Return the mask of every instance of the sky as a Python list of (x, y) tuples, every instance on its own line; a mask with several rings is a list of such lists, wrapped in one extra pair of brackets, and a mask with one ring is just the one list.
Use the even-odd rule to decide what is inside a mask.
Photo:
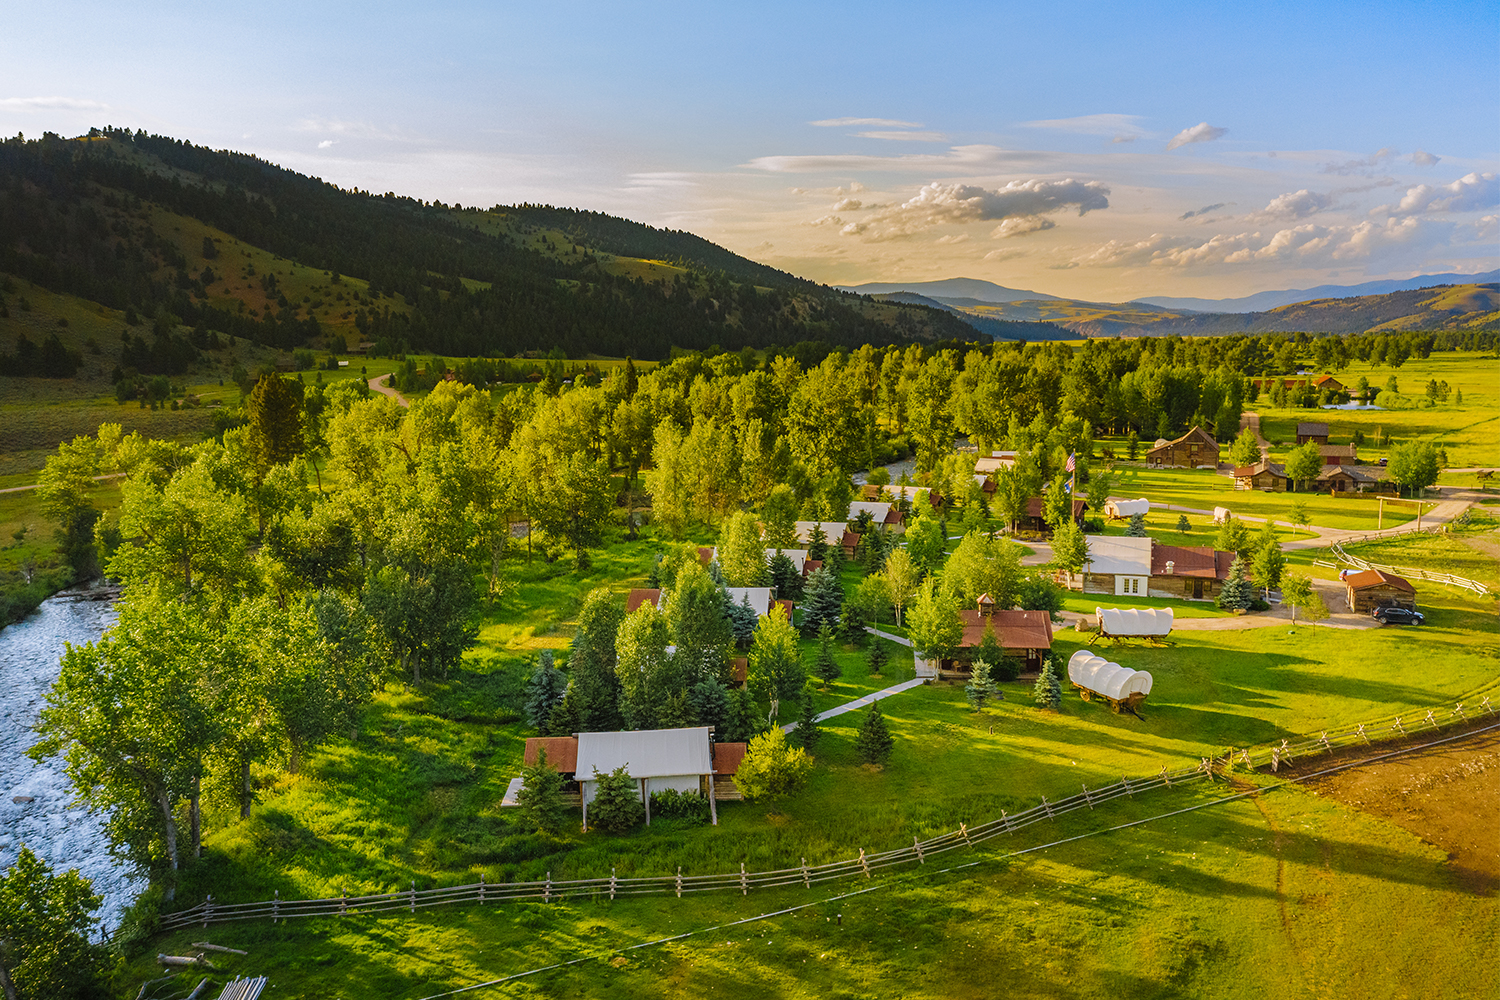
[(1500, 2), (1242, 3), (717, 3), (263, 3), (255, 4), (50, 2), (10, 6), (0, 38), (0, 135), (81, 134), (92, 126), (119, 125), (249, 153), (344, 186), (480, 207), (527, 202), (587, 208), (700, 235), (755, 260), (828, 284), (968, 277), (1063, 296), (1115, 302), (1150, 295), (1229, 297), (1265, 290), (1500, 268)]

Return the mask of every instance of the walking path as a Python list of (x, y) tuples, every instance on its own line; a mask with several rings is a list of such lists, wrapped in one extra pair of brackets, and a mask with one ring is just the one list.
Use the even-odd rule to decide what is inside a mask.
[(370, 388), (394, 399), (403, 407), (409, 408), (411, 402), (398, 391), (389, 386), (390, 372), (369, 381)]
[(1241, 418), (1241, 430), (1250, 429), (1254, 434), (1260, 449), (1262, 460), (1268, 460), (1271, 443), (1260, 434), (1260, 414), (1252, 411), (1244, 411)]
[[(0, 494), (7, 494), (38, 489), (41, 484), (37, 483), (0, 489)], [(122, 477), (127, 474), (121, 472), (115, 473), (105, 474), (92, 477), (94, 481), (103, 481)]]
[[(928, 678), (918, 677), (878, 691), (877, 691), (850, 702), (835, 707), (817, 715), (817, 721), (821, 722), (833, 717), (867, 707), (877, 701), (911, 689), (925, 683)], [(795, 730), (799, 723), (793, 722), (782, 727), (783, 731), (789, 733)]]

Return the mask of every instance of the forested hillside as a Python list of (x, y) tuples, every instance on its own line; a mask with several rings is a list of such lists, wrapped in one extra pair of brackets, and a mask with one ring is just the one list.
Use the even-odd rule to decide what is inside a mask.
[[(158, 338), (187, 333), (182, 327), (233, 335), (283, 350), (318, 341), (385, 341), (386, 347), (460, 355), (511, 355), (532, 350), (664, 358), (673, 347), (734, 349), (820, 341), (846, 347), (916, 340), (973, 339), (977, 331), (952, 313), (918, 306), (880, 303), (810, 283), (742, 259), (704, 240), (590, 213), (528, 207), (483, 211), (335, 187), (244, 154), (211, 150), (166, 137), (107, 129), (79, 139), (6, 140), (0, 147), (0, 273), (116, 310), (130, 326), (139, 317), (153, 320)], [(674, 266), (645, 281), (612, 267), (601, 255), (670, 259)], [(286, 267), (271, 274), (248, 257), (253, 250)], [(243, 251), (228, 262), (218, 259), (226, 244)]]

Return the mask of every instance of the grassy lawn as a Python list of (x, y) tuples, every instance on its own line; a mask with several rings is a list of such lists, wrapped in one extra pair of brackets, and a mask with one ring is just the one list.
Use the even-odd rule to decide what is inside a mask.
[[(1378, 520), (1377, 502), (1360, 499), (1336, 499), (1326, 494), (1306, 493), (1291, 494), (1236, 490), (1233, 478), (1208, 470), (1163, 470), (1133, 468), (1125, 470), (1124, 480), (1113, 490), (1113, 495), (1132, 498), (1142, 495), (1155, 503), (1212, 511), (1217, 506), (1226, 507), (1238, 517), (1258, 517), (1289, 521), (1291, 505), (1299, 499), (1304, 502), (1313, 525), (1332, 529), (1375, 530)], [(1412, 520), (1415, 515), (1412, 505), (1386, 503), (1382, 526), (1391, 527)], [(1189, 514), (1194, 526), (1202, 524), (1205, 536), (1210, 529), (1210, 517)], [(1167, 523), (1175, 527), (1177, 511), (1167, 512)], [(1211, 544), (1200, 540), (1194, 544)]]

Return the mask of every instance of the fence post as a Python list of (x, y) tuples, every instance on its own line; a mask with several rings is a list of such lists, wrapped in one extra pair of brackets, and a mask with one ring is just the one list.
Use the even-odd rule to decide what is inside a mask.
[(341, 895), (339, 909), (339, 915), (342, 916), (346, 915), (347, 909), (347, 888), (341, 890)]
[(1370, 743), (1369, 737), (1366, 735), (1365, 728), (1365, 724), (1359, 724), (1357, 728), (1357, 735), (1365, 741), (1366, 745)]
[(1491, 714), (1493, 710), (1490, 705), (1490, 699), (1487, 694), (1483, 699), (1481, 707), (1487, 714)]
[(272, 909), (272, 915), (273, 923), (278, 922), (279, 908), (279, 889), (275, 891), (273, 896)]
[(1399, 731), (1404, 735), (1406, 734), (1403, 726), (1401, 717), (1397, 717), (1396, 721), (1391, 728)]
[(547, 872), (544, 894), (544, 902), (550, 902), (552, 895), (552, 882), (551, 871)]
[(1456, 704), (1455, 708), (1452, 714), (1456, 714), (1466, 720), (1467, 718), (1463, 710), (1463, 703), (1461, 702)]
[(1002, 809), (1002, 824), (1008, 833), (1013, 833), (1014, 831), (1006, 810)]
[(1328, 741), (1327, 730), (1321, 732), (1319, 738), (1327, 752), (1331, 752), (1332, 748), (1329, 739)]
[(867, 879), (872, 877), (871, 876), (865, 850), (861, 847), (859, 860)]
[(805, 857), (801, 857), (801, 866), (805, 887), (810, 888), (810, 872)]
[(914, 843), (914, 849), (921, 864), (925, 864), (925, 860), (919, 839), (914, 835), (913, 839)]
[(609, 885), (609, 897), (612, 902), (615, 899), (617, 886), (616, 868), (612, 867)]
[(1273, 747), (1271, 751), (1271, 764), (1273, 773), (1279, 771), (1280, 753), (1279, 749)]
[(1081, 785), (1086, 802), (1091, 810), (1094, 808), (1091, 797), (1085, 783)]
[(675, 884), (677, 898), (681, 898), (682, 894), (682, 867), (678, 865)]
[(415, 911), (416, 893), (414, 879), (410, 881), (410, 893), (409, 897), (410, 907), (410, 912), (414, 913)]
[(1170, 787), (1171, 783), (1169, 774), (1165, 765), (1163, 765), (1160, 775), (1163, 782), (1166, 786)]
[(1432, 725), (1436, 729), (1438, 725), (1434, 717), (1434, 713), (1432, 710), (1428, 710), (1426, 714), (1426, 718), (1424, 721)]
[(481, 906), (485, 903), (485, 876), (483, 872), (480, 873), (478, 896), (478, 901)]
[(205, 896), (204, 910), (202, 926), (206, 928), (211, 918), (212, 908), (212, 894)]
[(1050, 819), (1055, 820), (1055, 815), (1050, 803), (1047, 800), (1045, 796), (1041, 797), (1042, 804), (1049, 818)]
[(740, 879), (742, 891), (742, 895), (748, 895), (748, 880), (744, 862), (741, 862), (740, 867)]

